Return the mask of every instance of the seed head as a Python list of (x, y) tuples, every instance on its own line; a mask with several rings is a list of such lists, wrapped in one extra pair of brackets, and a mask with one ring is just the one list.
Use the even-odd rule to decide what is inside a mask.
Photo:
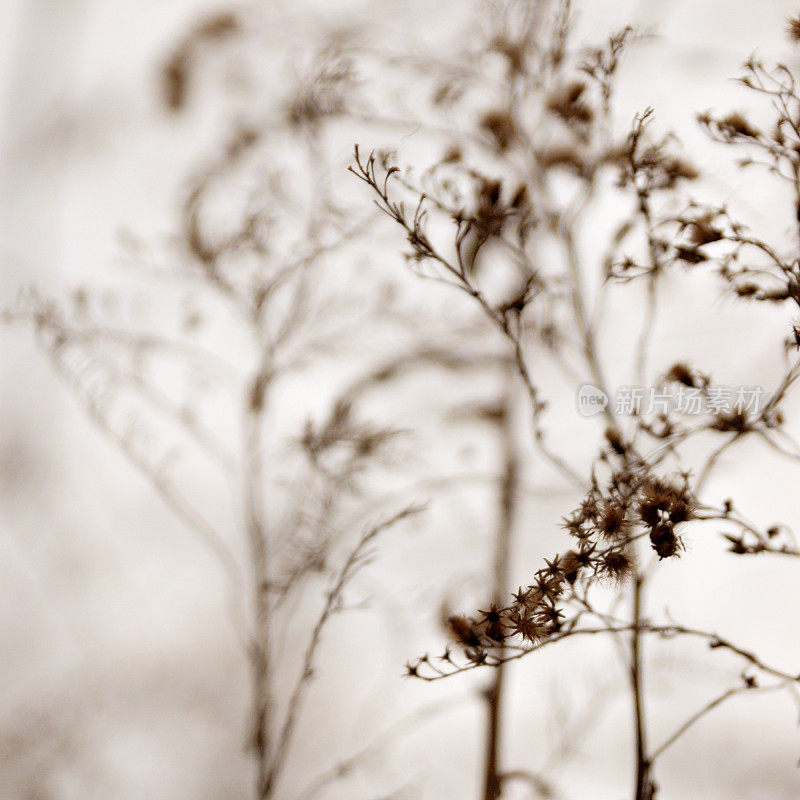
[(796, 15), (788, 19), (786, 25), (786, 32), (789, 39), (795, 43), (800, 43), (800, 15)]

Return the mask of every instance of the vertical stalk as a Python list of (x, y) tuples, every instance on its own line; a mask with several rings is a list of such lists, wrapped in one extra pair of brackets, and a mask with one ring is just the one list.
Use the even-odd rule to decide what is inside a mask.
[[(518, 502), (519, 463), (515, 445), (514, 424), (512, 412), (512, 371), (508, 378), (502, 409), (502, 428), (501, 439), (503, 451), (503, 472), (499, 495), (499, 516), (495, 544), (492, 594), (494, 603), (502, 607), (508, 588), (508, 578), (513, 532)], [(502, 780), (500, 762), (502, 739), (503, 704), (505, 679), (507, 666), (502, 663), (492, 672), (492, 682), (485, 692), (488, 716), (485, 750), (484, 800), (497, 800), (502, 792)]]
[(649, 777), (650, 765), (647, 754), (642, 664), (642, 639), (640, 625), (642, 614), (642, 596), (643, 576), (637, 569), (633, 586), (633, 622), (634, 626), (631, 639), (631, 681), (634, 705), (636, 772), (635, 800), (649, 800), (653, 796)]
[[(633, 586), (631, 652), (630, 677), (634, 717), (636, 774), (635, 800), (652, 800), (655, 788), (650, 779), (650, 763), (647, 753), (646, 722), (642, 657), (642, 643), (641, 628), (644, 578), (637, 566)], [(593, 331), (589, 325), (581, 290), (582, 278), (579, 259), (571, 229), (565, 226), (562, 231), (570, 274), (573, 306), (576, 321), (583, 335), (585, 355), (589, 369), (597, 387), (609, 395), (605, 381)], [(605, 418), (611, 430), (618, 430), (616, 416), (608, 404), (604, 409)], [(653, 309), (649, 311), (651, 325), (655, 307), (655, 280), (652, 281), (650, 295)], [(639, 360), (643, 370), (644, 356), (640, 356)], [(640, 350), (645, 353), (646, 338)]]
[[(609, 391), (597, 350), (595, 334), (591, 326), (586, 309), (582, 291), (583, 277), (581, 273), (579, 256), (571, 227), (564, 225), (558, 229), (565, 247), (570, 280), (570, 291), (574, 316), (583, 341), (583, 350), (590, 375), (596, 387), (605, 393), (610, 398)], [(610, 430), (617, 430), (617, 424), (614, 412), (609, 404), (603, 407), (603, 414)]]
[(268, 546), (264, 505), (264, 484), (262, 423), (265, 410), (270, 373), (267, 365), (262, 365), (250, 384), (244, 412), (244, 503), (245, 523), (252, 564), (254, 631), (251, 648), (253, 735), (252, 742), (257, 762), (256, 800), (267, 800), (272, 790), (269, 778), (269, 761), (272, 753), (270, 725), (272, 691), (271, 674)]

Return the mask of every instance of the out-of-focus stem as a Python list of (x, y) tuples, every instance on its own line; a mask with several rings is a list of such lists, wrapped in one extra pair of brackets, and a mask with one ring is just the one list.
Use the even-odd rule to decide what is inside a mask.
[(258, 800), (267, 800), (272, 790), (269, 778), (269, 760), (271, 756), (271, 743), (270, 724), (272, 689), (271, 683), (270, 616), (268, 591), (269, 583), (268, 545), (264, 505), (263, 424), (270, 374), (268, 366), (263, 363), (249, 384), (244, 413), (244, 503), (245, 525), (251, 553), (253, 589), (253, 611), (255, 619), (255, 628), (251, 645), (251, 663), (253, 687), (253, 745), (257, 762), (257, 775), (256, 794)]
[[(650, 764), (647, 754), (647, 749), (642, 660), (642, 638), (640, 628), (642, 617), (643, 576), (637, 568), (634, 578), (631, 647), (631, 687), (634, 710), (636, 768), (636, 783), (635, 800), (650, 800), (652, 793), (650, 778)], [(580, 270), (580, 263), (571, 228), (566, 226), (560, 230), (564, 241), (572, 286), (571, 290), (575, 319), (583, 337), (584, 352), (591, 375), (597, 386), (609, 396), (605, 381), (593, 331), (586, 314), (582, 293), (583, 279)], [(610, 429), (618, 430), (613, 409), (608, 404), (603, 410)]]
[[(509, 373), (503, 405), (501, 442), (503, 454), (503, 472), (499, 495), (499, 515), (495, 544), (493, 578), (493, 602), (500, 606), (504, 604), (508, 587), (510, 559), (514, 526), (517, 512), (519, 490), (519, 466), (516, 448), (512, 402), (513, 373)], [(503, 691), (505, 683), (506, 664), (501, 664), (493, 671), (492, 681), (485, 694), (488, 713), (488, 725), (486, 734), (485, 761), (484, 800), (495, 800), (501, 795), (502, 785), (500, 760), (503, 713)]]

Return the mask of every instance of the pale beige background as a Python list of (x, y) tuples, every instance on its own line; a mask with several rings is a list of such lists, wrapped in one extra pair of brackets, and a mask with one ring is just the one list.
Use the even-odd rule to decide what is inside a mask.
[[(238, 798), (248, 796), (251, 775), (242, 748), (248, 677), (227, 620), (218, 569), (109, 446), (96, 435), (75, 400), (55, 379), (23, 328), (1, 331), (3, 408), (0, 430), (0, 793), (9, 800)], [(154, 74), (167, 49), (205, 2), (5, 0), (0, 8), (0, 154), (0, 304), (11, 305), (20, 286), (34, 281), (53, 291), (86, 281), (123, 281), (116, 235), (122, 226), (154, 238), (168, 232), (182, 180), (217, 131), (222, 104), (175, 122), (158, 105)], [(469, 498), (462, 517), (435, 524), (422, 536), (392, 543), (370, 575), (383, 600), (352, 629), (343, 622), (325, 651), (326, 667), (314, 692), (309, 720), (287, 784), (302, 787), (313, 763), (323, 767), (357, 749), (410, 710), (445, 697), (459, 698), (329, 794), (331, 798), (384, 796), (406, 785), (399, 796), (453, 799), (477, 796), (479, 703), (467, 692), (474, 682), (460, 680), (429, 686), (401, 680), (401, 663), (441, 638), (426, 600), (445, 573), (454, 584), (483, 569), (485, 537), (470, 526)], [(729, 81), (752, 50), (800, 68), (800, 57), (783, 35), (783, 19), (797, 10), (793, 2), (674, 0), (614, 2), (581, 2), (581, 30), (605, 33), (627, 22), (642, 23), (659, 35), (629, 55), (621, 89), (623, 115), (650, 105), (712, 174), (706, 189), (738, 205), (753, 223), (780, 234), (788, 224), (770, 183), (731, 171), (729, 152), (707, 145), (692, 123), (695, 110), (745, 105), (749, 100)], [(786, 800), (800, 796), (798, 713), (784, 697), (736, 700), (688, 736), (661, 765), (664, 800)], [(719, 628), (783, 665), (800, 662), (796, 565), (772, 561), (719, 563), (720, 547), (709, 530), (679, 563), (665, 567), (657, 599), (677, 616)], [(721, 362), (720, 377), (731, 383), (772, 385), (781, 369), (773, 341), (785, 331), (784, 319), (718, 301), (713, 280), (671, 281), (665, 293), (672, 310), (656, 334), (664, 362), (695, 353), (698, 365)], [(519, 665), (511, 678), (516, 697), (509, 737), (510, 762), (538, 767), (563, 713), (574, 714), (616, 673), (609, 649), (571, 647)], [(278, 59), (301, 44), (310, 27), (367, 16), (404, 41), (424, 8), (434, 13), (427, 34), (446, 42), (465, 11), (463, 3), (413, 2), (274, 4), (267, 11), (286, 22), (265, 38)], [(562, 781), (571, 798), (617, 800), (628, 795), (629, 711), (625, 697), (602, 691), (598, 715)], [(745, 460), (725, 462), (710, 490), (721, 498), (735, 490), (765, 525), (777, 519), (797, 522), (797, 470), (744, 449)], [(662, 731), (738, 669), (729, 661), (699, 667), (703, 652), (681, 649), (654, 656), (665, 669), (650, 701)], [(533, 497), (514, 576), (523, 582), (536, 558), (561, 546), (557, 523), (574, 498), (557, 492), (550, 500)], [(580, 449), (590, 424), (566, 407), (556, 413), (564, 439)], [(603, 341), (614, 381), (626, 375), (619, 327)], [(753, 584), (776, 611), (767, 625), (751, 602)]]

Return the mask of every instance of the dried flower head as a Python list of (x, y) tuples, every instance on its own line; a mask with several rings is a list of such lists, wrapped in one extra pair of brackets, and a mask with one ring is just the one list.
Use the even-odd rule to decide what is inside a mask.
[(493, 141), (498, 151), (502, 152), (508, 149), (513, 142), (516, 135), (515, 124), (511, 114), (506, 111), (498, 110), (493, 110), (485, 113), (480, 120), (480, 127)]
[(796, 43), (800, 43), (800, 15), (796, 15), (788, 19), (786, 25), (786, 32), (789, 39)]

